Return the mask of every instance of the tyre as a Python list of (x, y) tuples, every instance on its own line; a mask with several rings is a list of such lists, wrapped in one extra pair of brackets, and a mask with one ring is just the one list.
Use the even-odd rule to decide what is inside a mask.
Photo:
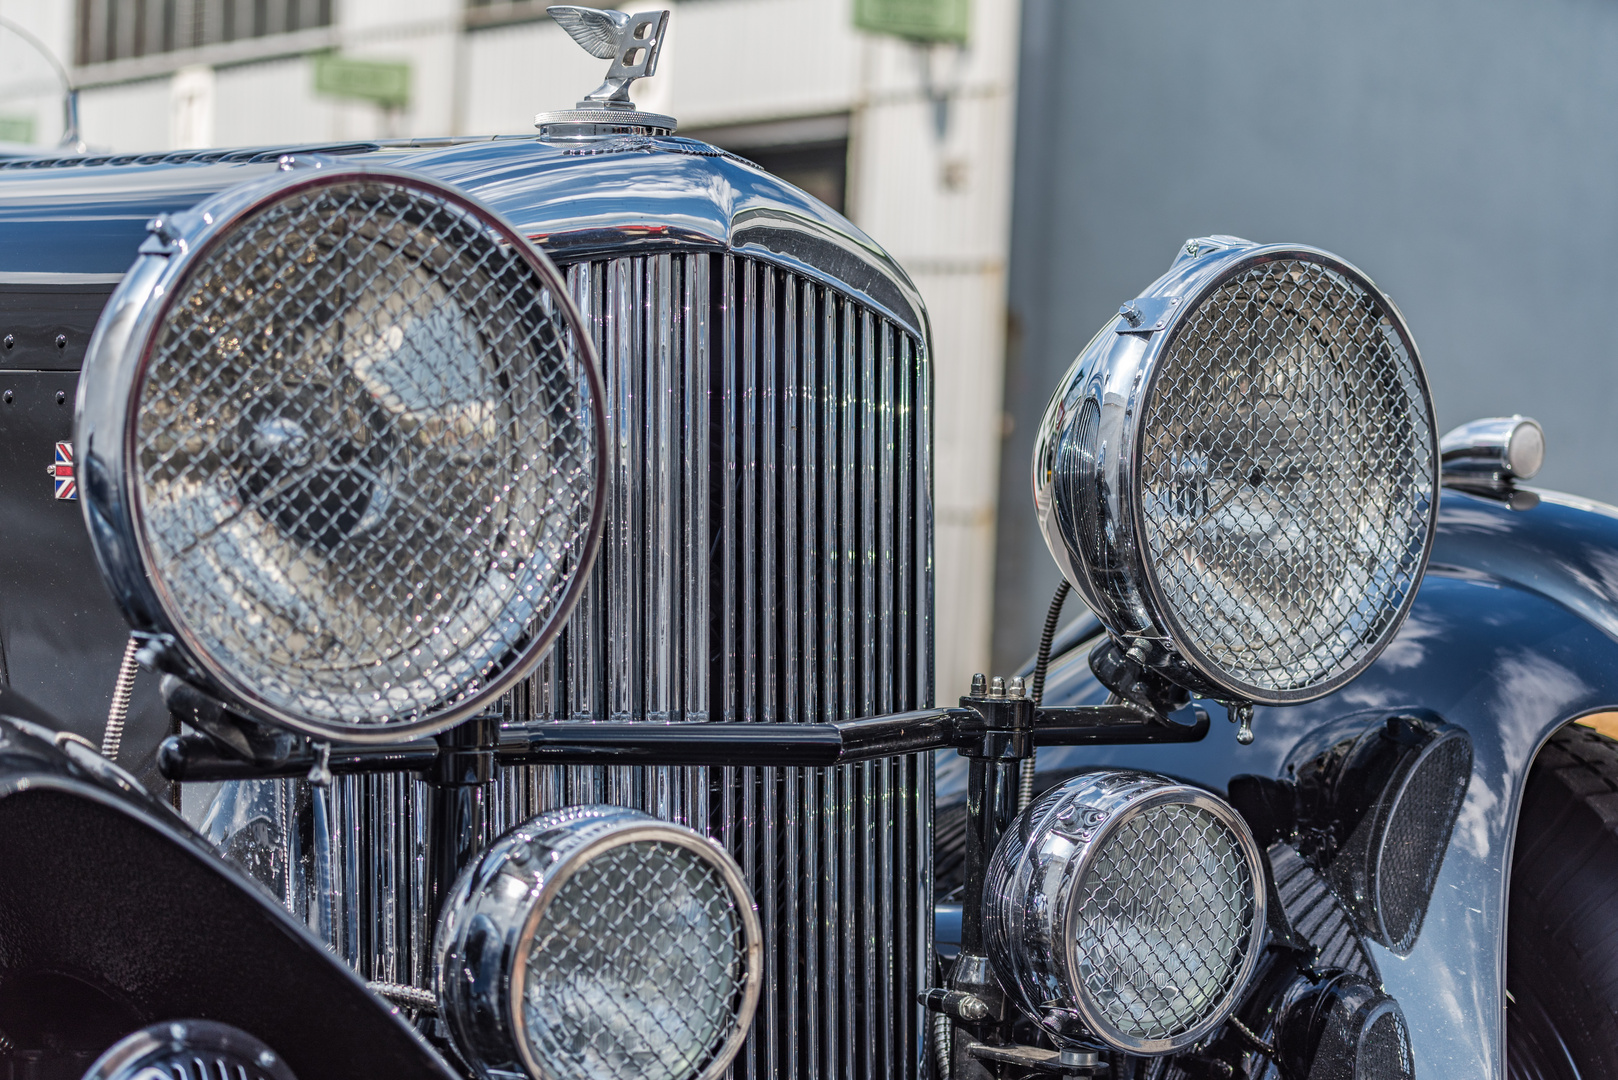
[(1618, 742), (1574, 724), (1556, 733), (1542, 750), (1529, 775), (1519, 821), (1509, 892), (1507, 958), (1507, 1075), (1515, 1080), (1618, 1077)]

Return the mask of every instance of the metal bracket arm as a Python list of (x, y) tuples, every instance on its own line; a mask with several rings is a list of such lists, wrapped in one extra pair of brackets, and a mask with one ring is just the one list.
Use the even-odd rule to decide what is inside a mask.
[[(684, 765), (821, 767), (947, 748), (1001, 756), (1025, 752), (1021, 744), (1030, 736), (1034, 745), (1073, 745), (1197, 741), (1209, 727), (1205, 712), (1191, 725), (1157, 717), (1131, 705), (1109, 705), (1035, 710), (1031, 732), (1018, 739), (976, 707), (943, 708), (816, 724), (756, 724), (731, 722), (631, 723), (536, 722), (502, 725), (496, 757), (501, 765), (548, 764)], [(207, 734), (190, 734), (168, 738), (159, 748), (159, 769), (167, 779), (184, 782), (304, 776), (316, 760), (312, 744), (290, 740), (284, 757), (251, 759)], [(407, 771), (428, 772), (440, 768), (441, 745), (430, 740), (396, 744), (331, 746), (329, 768), (334, 775)]]

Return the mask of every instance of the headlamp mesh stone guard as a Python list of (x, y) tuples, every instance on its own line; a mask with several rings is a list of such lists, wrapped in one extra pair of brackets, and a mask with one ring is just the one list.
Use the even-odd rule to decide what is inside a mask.
[(984, 889), (984, 930), (989, 959), (1024, 1012), (1058, 1039), (1100, 1040), (1129, 1053), (1162, 1054), (1191, 1046), (1224, 1020), (1239, 1001), (1256, 963), (1264, 924), (1265, 897), (1261, 854), (1239, 814), (1211, 794), (1153, 774), (1101, 769), (1077, 776), (1044, 795), (1015, 820), (989, 862)]
[(726, 1072), (750, 1026), (760, 993), (762, 948), (758, 919), (738, 866), (723, 849), (691, 830), (621, 807), (594, 805), (551, 810), (505, 834), (463, 871), (442, 909), (435, 944), (440, 1011), (463, 1058), (481, 1078), (527, 1075), (538, 1080), (710, 1080)]
[(1163, 803), (1134, 815), (1117, 827), (1077, 885), (1072, 938), (1086, 997), (1116, 1031), (1140, 1040), (1170, 1040), (1202, 1025), (1230, 1001), (1254, 930), (1255, 883), (1236, 834), (1227, 824), (1200, 807)]
[(601, 405), (592, 356), (556, 272), (523, 240), (475, 205), (419, 179), (365, 173), (316, 178), (273, 192), (198, 243), (148, 339), (129, 409), (136, 532), (161, 606), (208, 673), (269, 716), (316, 729), (443, 726), (526, 671), (566, 616), (599, 532)]
[(735, 1026), (747, 978), (745, 934), (739, 904), (714, 865), (691, 858), (688, 850), (650, 841), (639, 841), (609, 850), (573, 874), (541, 914), (528, 950), (522, 1003), (530, 1049), (549, 1077), (586, 1077), (604, 1080), (680, 1080), (701, 1075), (725, 1046)]
[(1141, 510), (1150, 572), (1186, 638), (1229, 677), (1262, 693), (1294, 690), (1332, 679), (1384, 636), (1421, 573), (1430, 509), (1433, 428), (1414, 359), (1376, 300), (1336, 271), (1318, 263), (1289, 259), (1257, 265), (1217, 288), (1187, 316), (1156, 372), (1148, 393), (1140, 456)]
[(1130, 309), (1164, 313), (1137, 328), (1119, 318), (1090, 343), (1050, 403), (1035, 452), (1035, 497), (1046, 539), (1068, 577), (1117, 638), (1161, 641), (1193, 690), (1215, 696), (1271, 703), (1305, 700), (1328, 692), (1359, 674), (1391, 639), (1407, 614), (1430, 549), (1437, 504), (1438, 462), (1432, 408), (1414, 345), (1395, 308), (1362, 274), (1324, 251), (1238, 244), (1204, 259), (1185, 256)]

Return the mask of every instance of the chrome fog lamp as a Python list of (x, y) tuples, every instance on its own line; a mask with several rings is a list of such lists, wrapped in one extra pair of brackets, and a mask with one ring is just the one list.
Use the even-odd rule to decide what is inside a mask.
[(88, 351), (76, 425), (84, 511), (101, 567), (132, 625), (148, 636), (155, 662), (257, 715), (308, 733), (353, 741), (392, 739), (442, 730), (476, 711), (527, 672), (552, 641), (582, 587), (600, 533), (604, 473), (602, 395), (591, 346), (556, 268), (493, 213), (441, 184), (376, 170), (288, 168), (152, 225), (153, 234), (110, 301)]
[(435, 949), (441, 1012), (466, 1063), (485, 1079), (525, 1073), (536, 1080), (707, 1080), (724, 1072), (746, 1036), (760, 992), (762, 949), (757, 917), (739, 869), (723, 849), (691, 830), (622, 808), (591, 806), (562, 809), (541, 815), (501, 838), (460, 876), (440, 916)]
[(1241, 816), (1209, 792), (1146, 773), (1110, 770), (1082, 774), (1048, 793), (1016, 819), (990, 861), (985, 883), (984, 929), (990, 960), (1024, 1012), (1060, 1041), (1101, 1042), (1125, 1052), (1146, 1055), (1168, 1054), (1196, 1043), (1233, 1011), (1258, 959), (1266, 913), (1260, 852)]
[(1180, 685), (1215, 698), (1277, 704), (1316, 698), (1346, 683), (1367, 667), (1396, 632), (1409, 610), (1432, 544), (1440, 473), (1432, 406), (1414, 342), (1397, 309), (1362, 272), (1327, 252), (1299, 246), (1261, 246), (1225, 237), (1190, 242), (1167, 274), (1113, 318), (1087, 346), (1057, 390), (1037, 435), (1033, 479), (1037, 512), (1046, 541), (1064, 574), (1116, 638)]

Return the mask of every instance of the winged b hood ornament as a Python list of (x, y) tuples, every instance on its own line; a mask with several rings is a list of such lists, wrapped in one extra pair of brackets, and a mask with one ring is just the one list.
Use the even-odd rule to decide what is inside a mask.
[(668, 10), (629, 14), (615, 10), (575, 5), (557, 5), (546, 8), (547, 13), (583, 48), (594, 57), (612, 61), (605, 82), (577, 104), (580, 110), (606, 109), (632, 111), (635, 107), (628, 94), (633, 80), (654, 75), (669, 16)]

